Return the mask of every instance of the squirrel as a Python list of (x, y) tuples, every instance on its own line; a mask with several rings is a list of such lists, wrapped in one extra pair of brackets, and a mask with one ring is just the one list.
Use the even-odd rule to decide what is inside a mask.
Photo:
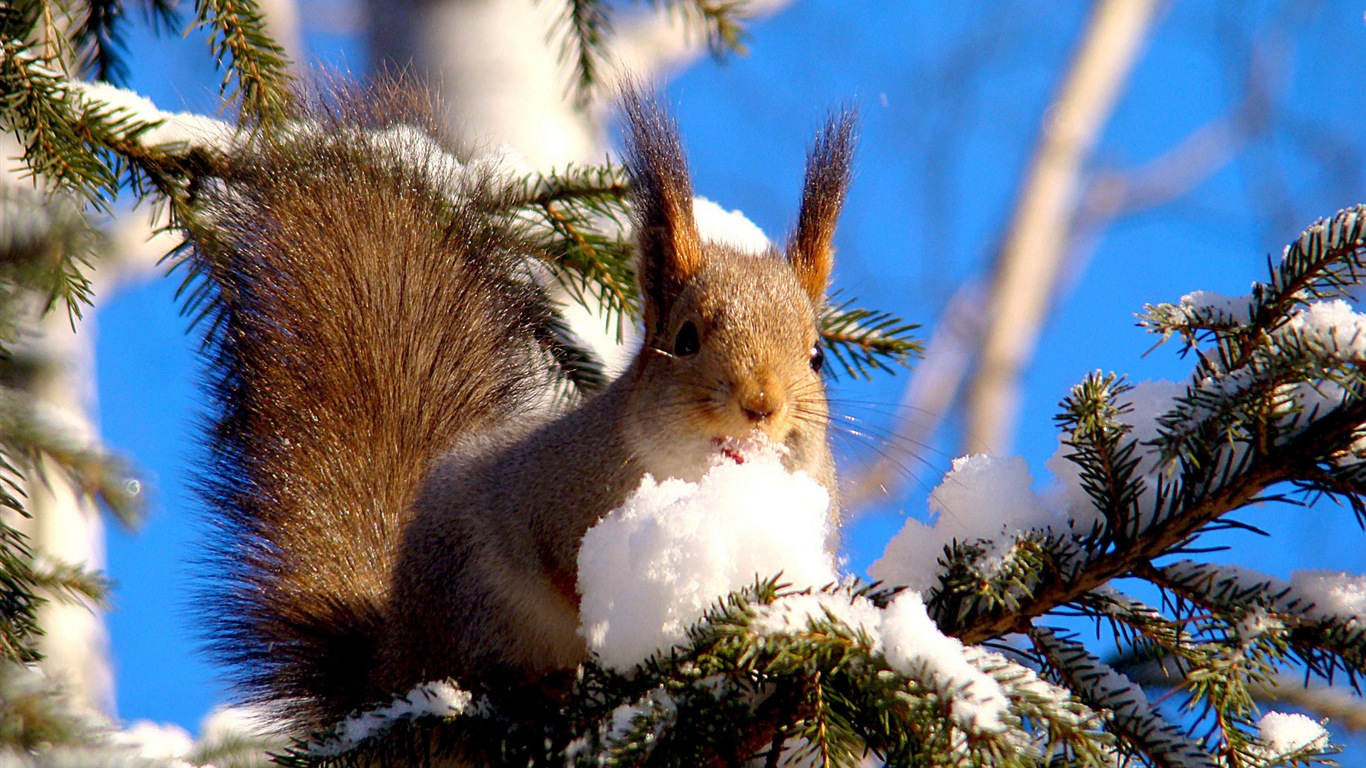
[[(192, 232), (196, 264), (217, 296), (208, 344), (213, 418), (202, 485), (215, 527), (209, 558), (219, 572), (200, 609), (210, 623), (210, 649), (229, 664), (247, 699), (267, 705), (299, 728), (322, 728), (430, 680), (449, 678), (470, 689), (522, 686), (554, 691), (588, 655), (577, 615), (576, 556), (584, 532), (635, 489), (645, 475), (696, 480), (737, 442), (760, 435), (781, 447), (786, 467), (806, 472), (835, 494), (819, 325), (832, 265), (832, 238), (851, 174), (853, 116), (833, 115), (809, 152), (798, 221), (783, 252), (751, 253), (705, 238), (693, 218), (693, 192), (677, 126), (649, 91), (627, 84), (622, 97), (643, 320), (642, 345), (627, 369), (600, 392), (543, 417), (531, 418), (551, 381), (544, 338), (556, 308), (533, 265), (523, 223), (497, 213), (490, 173), (442, 165), (425, 108), (399, 88), (334, 98), (274, 137), (252, 139), (225, 159), (217, 179), (197, 190), (207, 226)], [(427, 135), (400, 127), (425, 124)]]

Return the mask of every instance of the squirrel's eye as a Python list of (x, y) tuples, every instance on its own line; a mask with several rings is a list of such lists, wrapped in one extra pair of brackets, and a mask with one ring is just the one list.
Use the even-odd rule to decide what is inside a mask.
[(821, 345), (817, 344), (811, 348), (810, 355), (810, 365), (813, 371), (819, 373), (821, 370), (825, 361), (825, 354)]
[(697, 329), (694, 323), (686, 320), (679, 329), (675, 340), (673, 353), (677, 356), (689, 356), (699, 351), (700, 341)]

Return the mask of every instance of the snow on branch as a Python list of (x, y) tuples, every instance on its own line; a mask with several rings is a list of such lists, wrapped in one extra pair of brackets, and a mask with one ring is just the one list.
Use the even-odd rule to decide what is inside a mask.
[(1110, 713), (1110, 729), (1133, 750), (1146, 756), (1156, 765), (1188, 768), (1218, 768), (1218, 764), (1210, 754), (1173, 724), (1166, 721), (1153, 707), (1140, 687), (1089, 653), (1081, 644), (1063, 638), (1047, 628), (1037, 627), (1030, 634), (1036, 649), (1054, 673), (1090, 707)]
[(405, 695), (396, 697), (390, 704), (353, 714), (334, 727), (330, 732), (306, 745), (306, 749), (314, 754), (327, 757), (339, 756), (395, 726), (399, 722), (427, 717), (450, 718), (477, 713), (480, 705), (475, 702), (473, 695), (449, 681), (433, 681), (418, 685)]
[[(845, 604), (829, 590), (783, 593), (772, 583), (722, 598), (666, 653), (652, 656), (632, 673), (647, 677), (712, 658), (708, 671), (722, 673), (711, 654), (723, 648), (751, 672), (766, 659), (755, 639), (793, 638), (809, 644), (810, 633), (845, 638), (845, 652), (869, 656), (906, 680), (916, 713), (934, 711), (985, 745), (995, 733), (1019, 739), (1018, 723), (1043, 721), (993, 669), (1025, 670), (1021, 679), (1037, 681), (1037, 672), (972, 644), (1016, 632), (1029, 633), (1043, 670), (1061, 684), (1080, 723), (1089, 711), (1106, 712), (1105, 732), (1118, 738), (1122, 751), (1157, 765), (1218, 765), (1213, 754), (1228, 749), (1245, 756), (1250, 766), (1319, 760), (1329, 747), (1306, 725), (1292, 740), (1258, 728), (1249, 692), (1294, 655), (1314, 673), (1361, 675), (1366, 582), (1341, 573), (1298, 574), (1287, 583), (1191, 562), (1153, 569), (1149, 561), (1190, 547), (1205, 530), (1244, 527), (1225, 516), (1275, 494), (1278, 482), (1307, 493), (1329, 493), (1359, 506), (1366, 480), (1353, 453), (1366, 419), (1360, 370), (1366, 335), (1361, 315), (1341, 299), (1322, 300), (1341, 285), (1360, 252), (1359, 219), (1347, 211), (1290, 246), (1280, 276), (1245, 300), (1198, 295), (1183, 302), (1195, 342), (1215, 348), (1200, 359), (1189, 383), (1129, 384), (1115, 375), (1092, 374), (1062, 402), (1062, 445), (1050, 464), (1057, 485), (1040, 492), (1019, 459), (979, 456), (961, 458), (929, 498), (934, 522), (908, 521), (871, 573), (905, 592), (873, 592)], [(1095, 658), (1086, 648), (1032, 623), (1052, 611), (1071, 611), (1111, 625), (1125, 646), (1169, 658), (1186, 676), (1186, 703), (1202, 712), (1196, 723), (1217, 724), (1204, 736), (1166, 719), (1133, 682)], [(1108, 583), (1125, 576), (1144, 579), (1202, 608), (1200, 617), (1172, 602), (1159, 610), (1119, 593)], [(896, 746), (863, 732), (863, 744), (883, 755), (897, 755)], [(1115, 756), (1103, 739), (1091, 741), (1090, 759), (1102, 762)], [(687, 729), (685, 706), (668, 728)]]

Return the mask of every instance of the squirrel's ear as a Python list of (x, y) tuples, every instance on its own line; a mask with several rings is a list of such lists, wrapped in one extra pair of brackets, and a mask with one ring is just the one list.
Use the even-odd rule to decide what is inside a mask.
[(626, 138), (626, 165), (634, 190), (637, 238), (640, 251), (639, 272), (647, 334), (655, 331), (667, 315), (668, 307), (701, 265), (702, 255), (701, 243), (693, 217), (692, 189), (675, 122), (659, 105), (652, 94), (629, 82), (622, 86), (622, 103), (628, 123)]
[(824, 303), (833, 262), (832, 241), (837, 221), (843, 206), (851, 172), (856, 116), (853, 111), (845, 110), (831, 117), (809, 151), (797, 229), (788, 242), (787, 257), (813, 304), (818, 307)]

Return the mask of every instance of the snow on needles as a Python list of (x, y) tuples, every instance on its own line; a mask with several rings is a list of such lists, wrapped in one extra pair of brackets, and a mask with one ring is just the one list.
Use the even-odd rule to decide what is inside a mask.
[(1301, 714), (1291, 714), (1272, 711), (1266, 713), (1258, 722), (1258, 739), (1268, 752), (1268, 757), (1274, 759), (1307, 749), (1320, 750), (1327, 748), (1328, 733), (1322, 725)]
[(236, 130), (231, 124), (205, 116), (186, 112), (174, 113), (160, 110), (148, 99), (132, 91), (101, 83), (73, 83), (80, 91), (82, 98), (92, 106), (109, 108), (117, 118), (131, 118), (154, 125), (136, 138), (143, 146), (182, 145), (187, 148), (205, 148), (224, 149), (232, 143)]
[(1031, 488), (1032, 478), (1023, 458), (974, 455), (955, 459), (952, 470), (930, 494), (930, 506), (938, 518), (933, 526), (910, 518), (887, 546), (883, 556), (869, 568), (870, 574), (878, 580), (923, 591), (937, 584), (940, 572), (939, 559), (951, 542), (986, 542), (987, 551), (981, 565), (987, 568), (1003, 563), (1011, 555), (1010, 546), (1021, 532), (1062, 523), (1067, 519), (1060, 513), (1047, 507)]
[(739, 464), (722, 459), (696, 484), (674, 479), (658, 482), (649, 475), (621, 507), (610, 512), (585, 535), (578, 559), (582, 633), (605, 666), (628, 670), (655, 651), (683, 640), (686, 628), (725, 595), (781, 573), (783, 581), (799, 587), (828, 585), (839, 580), (833, 558), (827, 547), (831, 532), (828, 492), (805, 473), (787, 473), (774, 449), (759, 449)]
[(960, 726), (968, 730), (998, 732), (1007, 728), (1001, 717), (1008, 712), (1008, 700), (999, 683), (989, 675), (973, 666), (965, 655), (965, 648), (959, 640), (943, 635), (928, 614), (920, 594), (912, 590), (899, 594), (883, 613), (880, 631), (886, 661), (898, 672), (926, 683), (950, 701), (951, 715)]
[(478, 708), (470, 693), (459, 688), (450, 681), (442, 680), (419, 684), (405, 696), (397, 697), (387, 705), (353, 714), (341, 722), (333, 731), (330, 738), (311, 744), (312, 750), (317, 755), (332, 756), (343, 754), (374, 735), (386, 730), (399, 720), (431, 716), (451, 717), (469, 713)]
[(1290, 583), (1301, 594), (1313, 601), (1317, 615), (1322, 616), (1336, 617), (1366, 625), (1366, 576), (1354, 576), (1346, 573), (1322, 570), (1303, 570), (1292, 572)]
[[(799, 633), (822, 621), (840, 622), (869, 643), (868, 652), (882, 652), (891, 668), (922, 683), (945, 699), (957, 726), (977, 732), (1003, 730), (1009, 702), (999, 683), (976, 665), (985, 655), (938, 631), (917, 591), (904, 591), (885, 609), (839, 588), (825, 592), (800, 590), (836, 584), (840, 577), (829, 549), (829, 499), (826, 490), (802, 472), (787, 473), (775, 451), (762, 450), (739, 464), (721, 460), (697, 483), (647, 477), (621, 507), (609, 513), (585, 535), (580, 552), (581, 631), (598, 660), (610, 668), (626, 672), (656, 651), (684, 641), (686, 629), (727, 594), (778, 574), (798, 591), (756, 608), (750, 629), (760, 637)], [(975, 461), (964, 465), (1003, 474), (1012, 491), (1027, 487), (1028, 476), (1019, 463)], [(954, 492), (971, 493), (975, 485), (961, 477), (949, 486)], [(1023, 524), (1017, 514), (1010, 524)], [(988, 493), (1002, 489), (988, 484)]]
[(1329, 350), (1337, 359), (1358, 363), (1366, 361), (1366, 316), (1358, 312), (1348, 303), (1340, 299), (1311, 302), (1295, 311), (1284, 325), (1276, 329), (1274, 338), (1281, 343), (1292, 338)]

